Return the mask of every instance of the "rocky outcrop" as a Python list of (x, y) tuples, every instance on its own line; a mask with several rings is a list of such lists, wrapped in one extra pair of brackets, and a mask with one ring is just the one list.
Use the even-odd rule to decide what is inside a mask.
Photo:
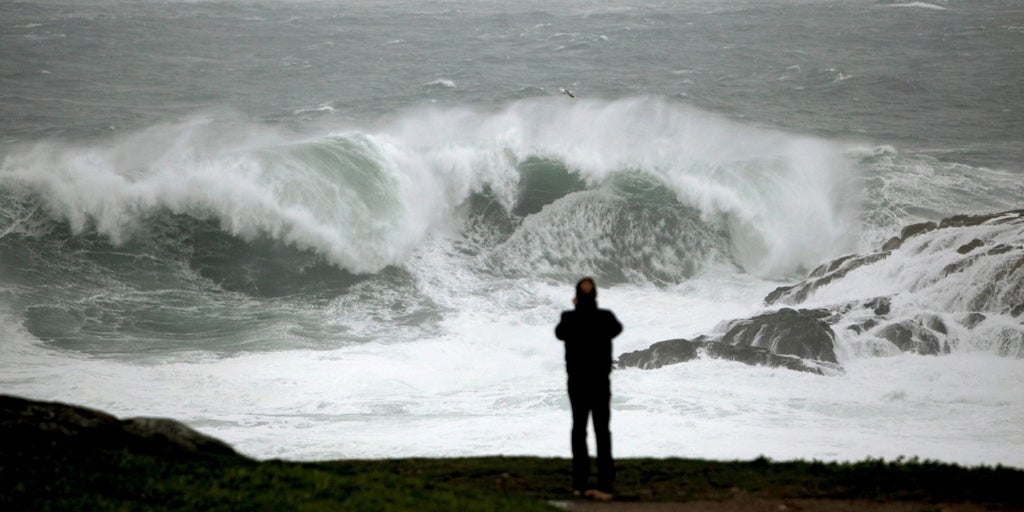
[[(618, 366), (651, 369), (704, 357), (720, 358), (822, 374), (841, 372), (835, 353), (836, 328), (847, 336), (869, 336), (883, 344), (887, 341), (897, 350), (925, 355), (939, 355), (951, 353), (950, 334), (984, 327), (986, 336), (992, 328), (1004, 330), (992, 333), (992, 347), (1001, 355), (1024, 358), (1024, 328), (988, 320), (995, 314), (1014, 319), (1024, 317), (1024, 220), (1024, 209), (985, 215), (959, 215), (936, 222), (926, 222), (906, 226), (876, 252), (864, 255), (847, 255), (818, 266), (797, 284), (777, 288), (765, 297), (766, 306), (798, 305), (803, 303), (816, 291), (847, 276), (851, 272), (883, 261), (915, 237), (929, 237), (916, 244), (911, 255), (941, 253), (937, 261), (951, 261), (943, 267), (931, 268), (921, 275), (920, 282), (941, 283), (955, 274), (968, 272), (966, 279), (976, 278), (977, 285), (968, 285), (970, 296), (952, 301), (962, 305), (963, 310), (934, 312), (910, 309), (894, 312), (892, 297), (880, 296), (812, 309), (783, 308), (726, 324), (713, 335), (702, 335), (692, 340), (678, 339), (658, 342), (647, 349), (621, 354)], [(956, 277), (958, 286), (963, 287), (964, 277)], [(964, 232), (943, 231), (967, 228)], [(969, 229), (976, 226), (989, 226), (982, 229)], [(950, 246), (949, 240), (959, 240)]]
[(646, 349), (623, 354), (618, 358), (618, 366), (622, 368), (630, 367), (653, 369), (702, 357), (732, 360), (752, 365), (778, 367), (820, 374), (842, 371), (836, 362), (834, 350), (834, 332), (822, 319), (832, 314), (826, 310), (796, 310), (785, 308), (748, 319), (734, 321), (727, 324), (723, 335), (712, 337), (702, 336), (692, 340), (678, 339), (659, 342)]
[(820, 266), (810, 273), (807, 279), (795, 285), (778, 288), (765, 297), (766, 305), (785, 304), (799, 304), (806, 300), (811, 293), (819, 288), (844, 277), (850, 272), (856, 269), (879, 261), (889, 256), (891, 251), (884, 251), (864, 256), (847, 255)]
[(74, 445), (123, 448), (163, 454), (181, 454), (236, 455), (235, 451), (226, 443), (198, 432), (177, 421), (159, 418), (134, 418), (122, 420), (106, 413), (83, 407), (51, 402), (34, 401), (7, 395), (0, 395), (0, 438), (9, 443), (24, 441), (45, 442), (56, 445)]
[(777, 311), (767, 313), (748, 319), (730, 322), (725, 333), (719, 342), (733, 346), (745, 346), (763, 348), (775, 354), (795, 356), (801, 358), (835, 363), (834, 341), (835, 335), (831, 328), (822, 319), (830, 316), (831, 312), (827, 310), (794, 310), (786, 307)]

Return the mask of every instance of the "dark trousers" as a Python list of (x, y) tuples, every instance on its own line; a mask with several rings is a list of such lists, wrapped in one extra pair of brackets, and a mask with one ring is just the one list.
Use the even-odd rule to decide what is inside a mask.
[(606, 374), (594, 377), (582, 378), (569, 377), (569, 396), (573, 414), (573, 424), (571, 437), (573, 458), (572, 472), (573, 488), (577, 490), (586, 490), (590, 473), (590, 460), (587, 444), (587, 426), (589, 417), (592, 415), (597, 445), (598, 489), (611, 493), (615, 475), (611, 444), (611, 433), (609, 428), (611, 391), (610, 380)]

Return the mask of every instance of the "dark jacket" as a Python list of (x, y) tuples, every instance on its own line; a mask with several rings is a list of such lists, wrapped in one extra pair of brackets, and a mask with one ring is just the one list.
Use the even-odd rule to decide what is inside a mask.
[(555, 330), (556, 337), (565, 342), (565, 353), (566, 367), (570, 378), (606, 376), (610, 373), (612, 366), (612, 339), (622, 332), (622, 326), (611, 311), (598, 308), (594, 306), (578, 306), (575, 310), (563, 311), (561, 319)]

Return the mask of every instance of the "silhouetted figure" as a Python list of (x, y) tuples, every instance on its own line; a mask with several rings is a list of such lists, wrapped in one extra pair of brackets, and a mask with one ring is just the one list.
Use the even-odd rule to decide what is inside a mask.
[(565, 342), (565, 357), (568, 376), (568, 391), (573, 414), (572, 441), (573, 465), (572, 470), (573, 490), (584, 493), (590, 473), (590, 460), (587, 444), (587, 428), (588, 418), (592, 414), (597, 444), (598, 490), (607, 494), (606, 498), (597, 493), (596, 497), (610, 499), (615, 472), (611, 447), (611, 433), (609, 429), (611, 388), (610, 383), (610, 374), (612, 367), (612, 339), (622, 332), (622, 326), (611, 311), (597, 308), (597, 289), (593, 279), (585, 277), (576, 284), (575, 310), (564, 311), (555, 330), (556, 337)]

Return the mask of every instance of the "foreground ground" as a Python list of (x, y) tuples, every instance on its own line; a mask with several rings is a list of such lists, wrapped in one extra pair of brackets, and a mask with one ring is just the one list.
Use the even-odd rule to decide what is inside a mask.
[(671, 511), (752, 512), (822, 511), (963, 512), (1024, 509), (1024, 470), (999, 467), (966, 468), (935, 462), (911, 460), (890, 461), (870, 460), (855, 463), (777, 462), (766, 459), (727, 462), (683, 459), (629, 459), (619, 460), (615, 502), (595, 503), (574, 498), (568, 488), (568, 459), (527, 457), (491, 457), (434, 459), (345, 460), (314, 463), (256, 461), (235, 453), (230, 447), (170, 420), (122, 419), (79, 407), (0, 396), (0, 510), (373, 510), (458, 510), (519, 511), (546, 510), (667, 512)]

